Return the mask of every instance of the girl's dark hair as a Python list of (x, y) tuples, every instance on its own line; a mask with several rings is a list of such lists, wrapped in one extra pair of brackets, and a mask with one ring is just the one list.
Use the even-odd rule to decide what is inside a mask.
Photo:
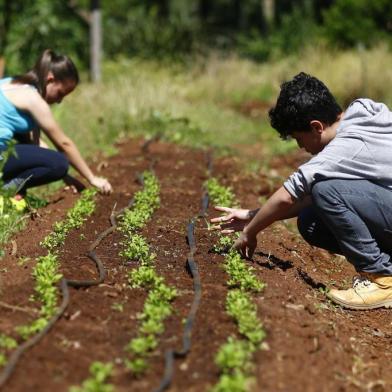
[(313, 120), (318, 120), (329, 125), (333, 124), (342, 112), (341, 108), (327, 87), (318, 79), (305, 73), (301, 72), (290, 81), (286, 82), (281, 85), (281, 90), (275, 107), (269, 111), (269, 115), (272, 127), (278, 131), (281, 137), (285, 139), (294, 132), (311, 130), (310, 123)]
[(64, 81), (69, 80), (73, 81), (77, 85), (79, 82), (79, 75), (76, 67), (70, 58), (64, 55), (59, 55), (47, 48), (42, 54), (32, 69), (24, 74), (14, 77), (12, 82), (20, 84), (29, 84), (35, 86), (42, 97), (46, 96), (46, 92), (47, 76), (50, 71), (56, 80)]

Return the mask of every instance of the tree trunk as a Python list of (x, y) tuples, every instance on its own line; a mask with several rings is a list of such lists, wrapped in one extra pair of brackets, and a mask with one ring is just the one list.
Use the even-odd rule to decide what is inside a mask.
[(101, 80), (101, 68), (102, 46), (102, 34), (101, 19), (100, 0), (91, 0), (91, 8), (90, 31), (90, 77), (92, 82), (96, 82)]
[(262, 7), (263, 13), (266, 23), (268, 29), (272, 28), (274, 24), (275, 14), (275, 0), (262, 0)]

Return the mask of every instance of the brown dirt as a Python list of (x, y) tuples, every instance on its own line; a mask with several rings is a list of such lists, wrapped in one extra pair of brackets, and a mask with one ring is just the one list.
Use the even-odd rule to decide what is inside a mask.
[[(203, 181), (207, 178), (205, 153), (163, 143), (153, 143), (148, 154), (143, 154), (140, 149), (141, 142), (135, 140), (121, 146), (119, 155), (109, 160), (109, 166), (102, 169), (102, 174), (110, 178), (115, 190), (111, 196), (99, 196), (96, 210), (82, 228), (71, 233), (67, 239), (61, 256), (62, 272), (69, 279), (87, 279), (95, 276), (94, 265), (84, 254), (100, 232), (109, 226), (109, 216), (115, 203), (117, 210), (126, 205), (139, 186), (135, 179), (137, 173), (149, 167), (151, 156), (157, 159), (155, 170), (161, 184), (161, 205), (143, 231), (157, 257), (156, 268), (169, 284), (176, 286), (180, 294), (173, 304), (175, 312), (166, 322), (160, 345), (151, 357), (151, 366), (145, 377), (135, 379), (123, 370), (124, 346), (136, 335), (138, 322), (136, 315), (142, 308), (146, 293), (142, 290), (127, 287), (127, 272), (136, 265), (119, 257), (121, 235), (115, 232), (102, 242), (97, 252), (105, 264), (108, 274), (105, 284), (87, 289), (71, 289), (71, 300), (65, 314), (43, 340), (24, 355), (4, 390), (9, 391), (67, 391), (70, 386), (80, 384), (87, 376), (90, 363), (96, 360), (117, 362), (115, 373), (111, 380), (117, 391), (149, 391), (158, 385), (163, 371), (163, 353), (167, 347), (181, 348), (183, 323), (193, 298), (192, 281), (185, 268), (188, 248), (185, 237), (187, 223), (200, 209)], [(347, 311), (330, 305), (322, 292), (324, 285), (346, 286), (353, 272), (351, 266), (341, 258), (309, 246), (280, 222), (262, 233), (253, 265), (259, 277), (268, 285), (256, 300), (267, 334), (264, 347), (255, 357), (255, 391), (392, 391), (390, 339), (392, 335), (391, 312), (386, 309), (366, 312)], [(195, 258), (199, 265), (203, 294), (192, 337), (192, 350), (184, 360), (177, 360), (174, 378), (170, 391), (207, 391), (218, 379), (218, 371), (213, 359), (218, 348), (236, 328), (224, 311), (226, 276), (221, 267), (223, 257), (209, 252), (216, 236), (206, 230), (206, 224), (200, 221), (197, 226), (196, 235), (198, 249)], [(13, 305), (34, 309), (37, 305), (28, 299), (33, 292), (31, 272), (35, 257), (45, 253), (38, 243), (50, 230), (53, 223), (63, 218), (77, 198), (70, 193), (60, 192), (29, 226), (14, 238), (17, 245), (16, 255), (12, 256), (12, 243), (7, 248), (8, 255), (1, 261), (1, 301)], [(243, 206), (256, 207), (261, 191), (256, 177), (245, 178), (233, 160), (226, 158), (215, 163), (214, 174), (233, 187)], [(32, 314), (1, 307), (0, 331), (12, 334), (13, 328), (32, 319)], [(277, 171), (283, 162), (286, 169), (304, 158), (295, 156), (288, 161), (275, 162)], [(18, 265), (17, 260), (22, 257), (32, 258), (24, 265)], [(116, 303), (123, 303), (123, 312), (111, 308)]]

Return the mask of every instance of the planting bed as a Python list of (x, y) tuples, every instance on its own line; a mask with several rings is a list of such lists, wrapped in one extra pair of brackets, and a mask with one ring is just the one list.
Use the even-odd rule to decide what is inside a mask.
[[(163, 320), (164, 331), (157, 335), (158, 346), (147, 353), (145, 373), (135, 378), (124, 365), (127, 359), (134, 359), (126, 346), (139, 335), (142, 320), (136, 316), (143, 311), (148, 292), (145, 288), (131, 288), (128, 277), (130, 272), (140, 267), (140, 262), (119, 255), (124, 247), (125, 236), (119, 230), (109, 233), (94, 250), (105, 266), (107, 274), (104, 283), (87, 288), (69, 288), (70, 302), (64, 314), (41, 340), (23, 355), (3, 389), (7, 391), (68, 391), (71, 386), (79, 386), (90, 377), (89, 367), (94, 362), (112, 363), (113, 367), (106, 382), (117, 391), (153, 391), (160, 385), (165, 369), (164, 355), (167, 350), (182, 350), (184, 328), (194, 297), (194, 281), (186, 266), (190, 251), (186, 238), (189, 219), (198, 216), (201, 209), (204, 182), (208, 178), (206, 153), (159, 142), (152, 143), (146, 152), (141, 150), (142, 142), (135, 140), (121, 145), (119, 154), (100, 167), (113, 184), (114, 192), (111, 196), (95, 196), (96, 208), (81, 227), (70, 231), (59, 251), (60, 271), (67, 280), (97, 280), (96, 265), (86, 255), (91, 245), (104, 230), (110, 227), (110, 214), (127, 206), (134, 195), (143, 188), (136, 175), (152, 168), (159, 183), (160, 204), (137, 232), (146, 239), (151, 253), (155, 253), (154, 269), (167, 285), (176, 290), (176, 296), (169, 301), (173, 312)], [(387, 391), (392, 389), (390, 340), (392, 336), (392, 318), (390, 310), (359, 312), (342, 310), (330, 304), (323, 294), (324, 285), (349, 286), (353, 269), (341, 258), (309, 246), (280, 222), (261, 234), (258, 248), (253, 262), (246, 261), (258, 279), (266, 284), (263, 290), (251, 296), (266, 335), (260, 348), (252, 353), (254, 383), (248, 386), (250, 391)], [(208, 232), (205, 218), (197, 218), (194, 229), (196, 249), (191, 252), (200, 274), (202, 294), (192, 329), (192, 347), (187, 355), (174, 358), (170, 391), (207, 391), (219, 383), (221, 373), (214, 359), (220, 347), (226, 343), (229, 336), (241, 338), (238, 327), (226, 310), (229, 278), (223, 268), (225, 257), (210, 251), (218, 239), (217, 233)], [(51, 232), (53, 223), (63, 219), (79, 197), (63, 191), (53, 197), (52, 201), (6, 248), (6, 256), (1, 260), (0, 279), (0, 333), (21, 340), (14, 331), (15, 327), (29, 324), (38, 317), (39, 302), (30, 300), (35, 284), (31, 274), (37, 258), (48, 253), (39, 243)], [(274, 189), (267, 175), (245, 176), (232, 158), (215, 159), (211, 174), (224, 185), (231, 186), (242, 206), (257, 207), (260, 195), (264, 196)], [(274, 175), (286, 175), (297, 156), (289, 160), (276, 160), (273, 164)], [(62, 300), (59, 290), (58, 303)]]

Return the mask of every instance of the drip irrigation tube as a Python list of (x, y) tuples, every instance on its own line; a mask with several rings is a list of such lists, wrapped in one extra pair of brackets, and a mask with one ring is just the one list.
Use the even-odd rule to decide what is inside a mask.
[[(189, 352), (191, 348), (191, 336), (194, 322), (198, 308), (200, 304), (202, 294), (200, 277), (197, 262), (193, 259), (197, 248), (194, 233), (195, 224), (198, 218), (205, 218), (209, 203), (209, 197), (208, 192), (204, 191), (203, 193), (201, 205), (201, 210), (196, 218), (191, 219), (187, 226), (187, 240), (189, 248), (189, 252), (187, 257), (186, 266), (193, 279), (194, 297), (188, 316), (186, 320), (183, 335), (183, 348), (179, 351), (170, 349), (165, 352), (165, 370), (159, 386), (152, 391), (155, 392), (162, 392), (168, 388), (172, 382), (174, 371), (174, 358), (184, 358)], [(211, 176), (212, 166), (212, 158), (211, 153), (207, 153), (207, 166), (208, 176)]]
[[(114, 213), (114, 208), (110, 216), (111, 227), (101, 232), (88, 250), (87, 256), (95, 263), (99, 276), (97, 280), (74, 280), (62, 278), (60, 284), (63, 300), (57, 312), (48, 322), (44, 329), (23, 343), (13, 352), (4, 368), (0, 373), (0, 389), (3, 387), (13, 372), (21, 356), (30, 348), (36, 344), (44, 337), (63, 314), (69, 303), (69, 287), (78, 288), (95, 286), (100, 284), (104, 281), (106, 274), (104, 266), (102, 262), (97, 255), (95, 250), (106, 236), (110, 234), (116, 229), (117, 225), (116, 218), (120, 215), (127, 209), (131, 208), (134, 203), (133, 197), (126, 207)], [(145, 143), (142, 147), (142, 152), (147, 153), (151, 143), (160, 139), (160, 134)], [(157, 160), (155, 158), (150, 161), (150, 169), (152, 172)], [(144, 182), (142, 175), (138, 174), (137, 179), (142, 186)]]
[(60, 284), (63, 299), (61, 305), (56, 313), (48, 322), (44, 329), (22, 344), (13, 352), (4, 368), (0, 374), (0, 388), (2, 388), (9, 378), (14, 370), (21, 356), (30, 348), (41, 340), (45, 336), (64, 313), (69, 303), (69, 287), (79, 288), (84, 287), (89, 287), (98, 285), (104, 281), (106, 274), (104, 266), (102, 262), (96, 254), (95, 250), (104, 238), (115, 230), (117, 226), (116, 218), (135, 203), (133, 197), (128, 205), (115, 213), (112, 211), (110, 218), (111, 227), (110, 227), (99, 234), (97, 238), (88, 250), (87, 256), (95, 262), (99, 277), (97, 280), (71, 280), (62, 278)]

